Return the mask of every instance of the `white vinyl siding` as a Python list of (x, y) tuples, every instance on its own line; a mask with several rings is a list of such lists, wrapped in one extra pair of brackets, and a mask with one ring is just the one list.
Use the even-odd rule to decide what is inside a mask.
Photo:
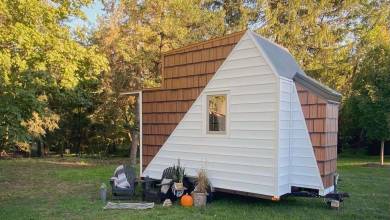
[(308, 130), (307, 129), (305, 119), (302, 110), (297, 91), (294, 84), (293, 86), (291, 97), (291, 104), (292, 118), (290, 142), (291, 149), (290, 156), (290, 185), (292, 186), (303, 187), (322, 190), (324, 190), (322, 180), (320, 176), (318, 167), (314, 153)]
[(289, 176), (290, 162), (290, 139), (292, 122), (291, 119), (291, 100), (292, 84), (293, 84), (292, 80), (280, 77), (280, 90), (279, 121), (279, 138), (278, 167), (278, 195), (280, 196), (290, 192)]
[(279, 196), (283, 195), (291, 191), (291, 186), (303, 187), (317, 189), (323, 189), (322, 183), (311, 142), (309, 134), (307, 130), (305, 121), (294, 82), (291, 80), (280, 76), (280, 97), (279, 120), (279, 139), (278, 168), (278, 192)]

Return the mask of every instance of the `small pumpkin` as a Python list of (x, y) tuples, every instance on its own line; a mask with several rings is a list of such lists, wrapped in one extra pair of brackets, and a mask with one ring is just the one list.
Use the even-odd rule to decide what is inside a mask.
[(181, 205), (184, 207), (191, 207), (193, 204), (193, 200), (192, 196), (188, 195), (188, 193), (184, 195), (181, 198)]

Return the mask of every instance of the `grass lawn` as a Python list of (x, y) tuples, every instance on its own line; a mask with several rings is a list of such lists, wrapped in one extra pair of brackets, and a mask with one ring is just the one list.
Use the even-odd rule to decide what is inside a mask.
[[(347, 198), (340, 210), (332, 210), (327, 208), (322, 199), (299, 198), (289, 197), (277, 202), (223, 194), (217, 196), (216, 200), (204, 209), (190, 208), (184, 208), (177, 205), (170, 208), (164, 208), (160, 205), (151, 210), (138, 211), (130, 210), (102, 210), (102, 204), (98, 199), (98, 189), (101, 183), (107, 181), (120, 160), (99, 160), (68, 158), (64, 159), (53, 158), (43, 159), (32, 159), (0, 160), (0, 219), (229, 219), (358, 219), (390, 219), (390, 166), (383, 168), (367, 165), (367, 162), (376, 162), (378, 157), (340, 157), (338, 163), (338, 170), (341, 175), (339, 186), (340, 191), (350, 192), (351, 198)], [(390, 160), (389, 156), (386, 160)]]

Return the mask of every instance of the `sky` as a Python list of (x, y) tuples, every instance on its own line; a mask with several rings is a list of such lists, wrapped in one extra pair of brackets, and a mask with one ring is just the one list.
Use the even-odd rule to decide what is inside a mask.
[(94, 0), (94, 2), (88, 7), (86, 7), (82, 8), (82, 9), (85, 14), (87, 18), (87, 21), (84, 21), (80, 19), (76, 19), (74, 18), (70, 20), (68, 24), (70, 25), (72, 29), (73, 29), (78, 26), (83, 26), (85, 25), (89, 27), (95, 27), (97, 24), (97, 18), (98, 16), (103, 14), (104, 12), (102, 11), (103, 7), (103, 6), (100, 0)]

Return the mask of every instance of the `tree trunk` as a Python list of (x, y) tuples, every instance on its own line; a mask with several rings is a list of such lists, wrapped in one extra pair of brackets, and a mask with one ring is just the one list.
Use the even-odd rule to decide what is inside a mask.
[(62, 159), (64, 156), (64, 146), (62, 142), (62, 141), (59, 142), (60, 148), (60, 155)]
[[(133, 166), (135, 166), (137, 161), (136, 160), (138, 147), (139, 139), (139, 131), (136, 129), (132, 129), (129, 136), (131, 139), (130, 159), (130, 164)], [(135, 114), (134, 120), (135, 120), (134, 122), (137, 126), (139, 123), (139, 117), (140, 107), (141, 103), (139, 103), (139, 98), (141, 97), (137, 97), (135, 103), (134, 116)], [(139, 125), (138, 128), (140, 127)]]
[(384, 146), (385, 142), (383, 139), (381, 142), (380, 157), (380, 161), (381, 159), (380, 164), (382, 167), (384, 164)]
[(7, 149), (9, 134), (9, 128), (7, 124), (6, 127), (3, 137), (2, 135), (0, 138), (1, 138), (0, 141), (1, 141), (0, 144), (0, 150), (5, 150)]
[(38, 139), (37, 142), (37, 151), (38, 157), (43, 157), (44, 155), (44, 150), (43, 148), (41, 139)]
[(130, 157), (130, 164), (131, 166), (135, 166), (136, 165), (136, 161), (137, 157), (138, 147), (139, 137), (138, 132), (134, 131), (129, 134), (131, 138), (131, 142)]

